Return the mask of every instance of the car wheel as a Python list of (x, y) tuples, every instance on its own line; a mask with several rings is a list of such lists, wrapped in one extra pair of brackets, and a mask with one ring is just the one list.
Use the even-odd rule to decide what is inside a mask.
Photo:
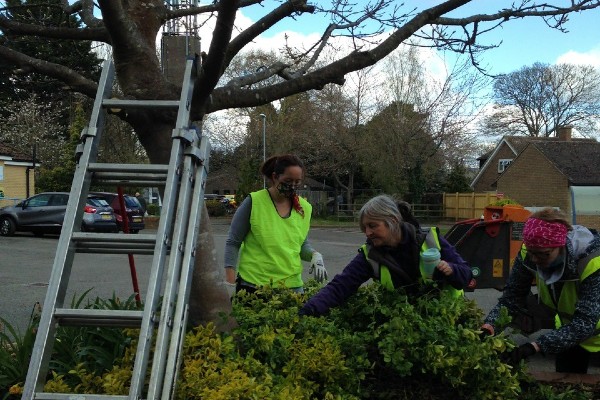
[(14, 222), (11, 218), (7, 217), (5, 217), (0, 219), (0, 235), (5, 236), (12, 236), (16, 230), (16, 226)]
[(132, 234), (136, 234), (140, 231), (136, 229), (134, 230), (130, 230), (130, 233)]
[(89, 231), (84, 223), (83, 224), (82, 222), (80, 231), (83, 232), (87, 232)]

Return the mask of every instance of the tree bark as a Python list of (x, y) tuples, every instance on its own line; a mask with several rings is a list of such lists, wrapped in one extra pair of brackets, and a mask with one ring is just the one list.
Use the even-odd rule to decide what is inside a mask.
[(192, 325), (206, 324), (208, 322), (214, 323), (218, 331), (228, 331), (235, 325), (235, 321), (231, 318), (222, 319), (222, 314), (229, 315), (231, 311), (231, 301), (225, 288), (225, 274), (224, 269), (219, 267), (210, 221), (206, 207), (204, 207), (202, 214), (199, 237), (190, 298), (190, 311), (189, 320)]

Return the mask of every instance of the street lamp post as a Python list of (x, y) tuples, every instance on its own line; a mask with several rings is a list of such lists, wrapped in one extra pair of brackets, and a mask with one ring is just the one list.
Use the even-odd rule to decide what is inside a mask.
[[(262, 113), (259, 116), (262, 118), (263, 122), (263, 132), (262, 136), (263, 150), (263, 164), (265, 163), (266, 159), (266, 115)], [(263, 188), (266, 188), (266, 177), (263, 176)]]

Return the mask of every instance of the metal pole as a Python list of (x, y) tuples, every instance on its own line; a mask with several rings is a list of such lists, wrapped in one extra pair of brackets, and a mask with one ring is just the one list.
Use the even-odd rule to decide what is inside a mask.
[[(261, 113), (259, 116), (263, 119), (263, 135), (262, 139), (263, 145), (263, 164), (265, 163), (266, 159), (266, 115)], [(263, 188), (266, 188), (266, 177), (263, 176)]]

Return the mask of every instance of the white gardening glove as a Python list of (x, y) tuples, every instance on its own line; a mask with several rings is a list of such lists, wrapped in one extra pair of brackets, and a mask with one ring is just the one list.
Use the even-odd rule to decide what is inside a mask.
[(226, 281), (224, 281), (224, 284), (229, 297), (230, 298), (232, 298), (236, 293), (236, 283), (230, 283)]
[(318, 282), (322, 282), (328, 279), (326, 268), (325, 269), (322, 255), (318, 252), (314, 252), (312, 256), (310, 269), (309, 270), (309, 275), (314, 273), (314, 277)]

